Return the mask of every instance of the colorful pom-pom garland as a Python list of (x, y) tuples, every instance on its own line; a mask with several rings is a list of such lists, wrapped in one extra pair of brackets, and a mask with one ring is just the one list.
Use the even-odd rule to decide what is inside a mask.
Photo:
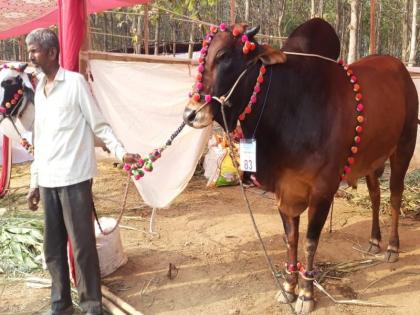
[[(203, 74), (205, 69), (205, 65), (206, 57), (208, 52), (208, 48), (215, 35), (218, 31), (224, 32), (229, 30), (225, 23), (221, 23), (218, 27), (213, 24), (210, 28), (210, 32), (208, 33), (203, 41), (201, 50), (200, 51), (200, 56), (198, 60), (199, 64), (198, 68), (198, 73), (196, 77), (196, 81), (193, 92), (189, 92), (189, 96), (192, 101), (196, 103), (202, 101), (203, 97), (201, 93), (204, 88), (203, 79)], [(252, 51), (256, 50), (256, 44), (248, 39), (248, 35), (242, 34), (241, 29), (235, 26), (232, 31), (232, 34), (235, 38), (241, 36), (241, 43), (243, 44), (242, 51), (245, 55)], [(209, 103), (212, 99), (212, 95), (206, 94), (208, 95), (204, 95), (204, 102)]]
[(347, 180), (347, 176), (352, 170), (352, 166), (355, 162), (355, 156), (359, 150), (359, 146), (362, 140), (361, 135), (364, 129), (362, 125), (365, 119), (364, 116), (364, 104), (360, 101), (362, 101), (363, 96), (361, 92), (361, 88), (357, 77), (349, 66), (345, 64), (343, 60), (340, 60), (337, 64), (341, 65), (346, 72), (348, 78), (353, 87), (353, 92), (355, 93), (356, 109), (355, 107), (356, 115), (356, 121), (355, 134), (352, 145), (350, 149), (350, 154), (347, 158), (341, 177), (342, 182), (343, 181)]
[(137, 162), (137, 163), (130, 164), (126, 163), (123, 168), (127, 173), (134, 177), (135, 180), (140, 180), (145, 174), (145, 172), (149, 172), (153, 171), (153, 162), (154, 162), (161, 157), (161, 153), (163, 152), (164, 148), (159, 148), (161, 149), (156, 149), (152, 152), (148, 155), (150, 156), (144, 158), (140, 158)]
[(6, 101), (3, 102), (2, 106), (0, 106), (0, 113), (4, 114), (10, 109), (14, 107), (20, 100), (23, 94), (23, 90), (21, 89), (19, 89), (13, 96), (10, 100)]
[(0, 67), (3, 69), (8, 69), (13, 70), (19, 72), (23, 72), (23, 69), (19, 67), (15, 67), (13, 64), (9, 65), (8, 64), (4, 64)]
[(26, 138), (21, 138), (20, 141), (21, 146), (25, 149), (28, 153), (33, 154), (34, 150), (34, 148), (29, 142)]
[(261, 90), (261, 85), (264, 81), (264, 76), (266, 72), (266, 67), (263, 65), (261, 65), (257, 79), (257, 81), (254, 87), (253, 92), (247, 105), (244, 110), (239, 116), (239, 120), (242, 121), (245, 119), (246, 115), (251, 113), (252, 112), (253, 104), (254, 106), (257, 102), (257, 96), (258, 94)]

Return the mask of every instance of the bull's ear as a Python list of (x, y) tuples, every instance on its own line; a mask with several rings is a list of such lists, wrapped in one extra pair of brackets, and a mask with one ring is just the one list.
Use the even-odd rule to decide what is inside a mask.
[(286, 55), (281, 50), (277, 50), (267, 45), (263, 45), (262, 48), (262, 52), (257, 56), (265, 65), (269, 65), (285, 63), (287, 59)]

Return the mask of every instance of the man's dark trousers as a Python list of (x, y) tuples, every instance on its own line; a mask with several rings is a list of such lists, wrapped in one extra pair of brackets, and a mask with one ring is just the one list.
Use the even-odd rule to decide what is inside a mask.
[(44, 252), (47, 266), (52, 279), (51, 300), (51, 310), (56, 311), (64, 309), (72, 304), (71, 296), (67, 250), (67, 238), (69, 238), (72, 244), (75, 262), (76, 281), (80, 304), (84, 311), (100, 314), (102, 313), (99, 263), (92, 218), (93, 204), (91, 185), (91, 179), (77, 184), (61, 187), (52, 188), (40, 187), (40, 193), (44, 208), (45, 215), (44, 244)]

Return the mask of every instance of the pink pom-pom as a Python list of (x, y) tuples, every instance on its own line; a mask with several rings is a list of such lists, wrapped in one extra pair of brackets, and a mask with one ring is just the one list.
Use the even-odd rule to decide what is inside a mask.
[(250, 99), (251, 103), (254, 104), (257, 102), (257, 99), (255, 95), (252, 95)]
[(349, 174), (351, 171), (351, 167), (347, 166), (344, 167), (344, 172), (345, 174)]
[(202, 73), (203, 71), (204, 73), (204, 68), (203, 64), (200, 64), (198, 67), (198, 71)]
[(220, 30), (222, 31), (226, 31), (226, 24), (225, 23), (221, 23), (219, 27)]
[(356, 109), (358, 112), (362, 112), (364, 109), (364, 105), (361, 103), (359, 103), (356, 108)]
[(207, 53), (207, 47), (202, 47), (200, 51), (201, 54), (204, 55)]
[(196, 84), (196, 86), (197, 90), (201, 91), (203, 88), (203, 83), (199, 82)]
[(351, 83), (356, 83), (357, 81), (357, 77), (353, 75), (350, 80)]
[(144, 164), (144, 160), (143, 159), (139, 159), (137, 162), (139, 168), (142, 168)]
[(205, 100), (208, 104), (212, 99), (212, 96), (210, 95), (205, 95)]
[(257, 93), (259, 93), (261, 89), (260, 86), (261, 85), (256, 85), (254, 88), (254, 92)]
[(243, 36), (242, 34), (241, 41), (243, 43), (244, 43), (248, 41), (248, 36), (244, 34)]
[(135, 175), (134, 179), (135, 177), (135, 180), (139, 180), (142, 176), (139, 175)]
[(124, 170), (128, 172), (129, 171), (131, 170), (131, 165), (126, 163), (125, 162), (123, 169), (124, 167)]

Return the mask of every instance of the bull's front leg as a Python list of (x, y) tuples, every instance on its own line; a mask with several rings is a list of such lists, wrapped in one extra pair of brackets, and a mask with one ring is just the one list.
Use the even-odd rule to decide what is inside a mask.
[(315, 272), (314, 269), (314, 259), (319, 240), (320, 234), (327, 218), (332, 198), (325, 198), (325, 195), (319, 198), (312, 196), (308, 211), (308, 227), (305, 246), (306, 264), (301, 269), (299, 273), (299, 293), (297, 301), (296, 300), (295, 311), (299, 314), (306, 314), (312, 311), (315, 305), (314, 300), (314, 293), (313, 284)]
[(285, 238), (287, 245), (287, 258), (285, 266), (285, 280), (286, 280), (283, 284), (284, 291), (279, 290), (276, 295), (276, 299), (281, 303), (287, 303), (294, 302), (297, 296), (295, 290), (298, 283), (298, 266), (297, 253), (299, 234), (299, 216), (295, 217), (290, 217), (284, 214), (279, 210), (282, 220), (284, 228), (285, 234)]

